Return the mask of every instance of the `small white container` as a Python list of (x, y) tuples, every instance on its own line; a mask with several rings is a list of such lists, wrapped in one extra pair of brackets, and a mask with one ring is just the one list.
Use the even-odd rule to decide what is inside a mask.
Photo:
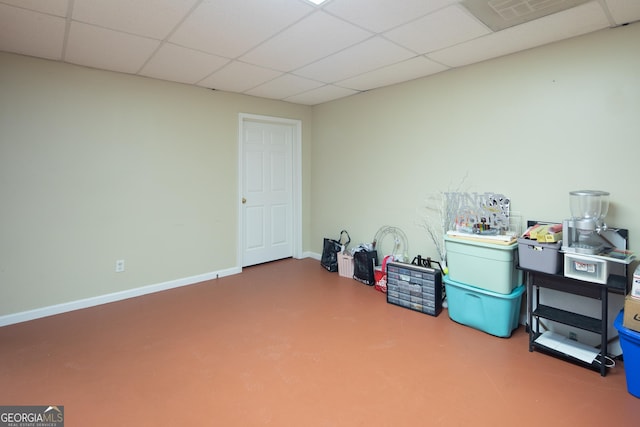
[(635, 298), (640, 298), (640, 265), (638, 265), (635, 270), (633, 275), (632, 286), (630, 296), (634, 297)]
[(565, 277), (577, 279), (602, 284), (606, 284), (609, 276), (608, 269), (608, 265), (607, 261), (587, 256), (583, 256), (569, 253), (564, 253), (564, 273)]
[(340, 276), (345, 277), (353, 278), (354, 270), (354, 263), (353, 256), (346, 254), (342, 252), (337, 253), (338, 267), (338, 272)]

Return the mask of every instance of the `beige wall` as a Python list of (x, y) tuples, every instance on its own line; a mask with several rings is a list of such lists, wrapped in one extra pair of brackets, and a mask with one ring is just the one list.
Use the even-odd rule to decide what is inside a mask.
[[(422, 226), (427, 198), (445, 191), (498, 192), (511, 197), (512, 209), (519, 212), (523, 219), (561, 221), (570, 216), (569, 191), (583, 189), (607, 190), (611, 193), (611, 207), (607, 223), (629, 229), (631, 249), (640, 253), (640, 171), (640, 53), (640, 23), (573, 39), (314, 107), (313, 126), (310, 246), (319, 253), (323, 236), (337, 236), (341, 228), (349, 230), (354, 245), (371, 240), (382, 225), (398, 226), (408, 235), (410, 259), (418, 254), (437, 258), (438, 252)], [(544, 289), (540, 301), (597, 318), (601, 313), (598, 301)], [(562, 334), (576, 333), (579, 341), (593, 346), (599, 343), (600, 335), (555, 324), (551, 328)], [(623, 303), (622, 295), (611, 295), (609, 299), (609, 337), (617, 335), (612, 323)], [(383, 255), (391, 250), (393, 242), (386, 238), (381, 245)], [(621, 354), (614, 341), (609, 348), (610, 354)]]
[[(579, 188), (610, 190), (612, 206), (607, 222), (630, 229), (632, 249), (640, 250), (640, 203), (637, 198), (640, 124), (640, 57), (636, 48), (640, 39), (640, 23), (593, 34), (311, 108), (36, 59), (0, 53), (0, 317), (231, 268), (236, 266), (238, 112), (261, 114), (303, 120), (303, 250), (319, 254), (323, 236), (336, 236), (342, 227), (349, 229), (354, 243), (369, 242), (382, 224), (401, 227), (409, 237), (409, 254), (435, 255), (435, 249), (420, 224), (426, 197), (451, 189), (500, 192), (512, 198), (512, 206), (526, 219), (561, 220), (569, 215), (568, 192)], [(115, 259), (126, 259), (126, 274), (114, 273)]]
[(422, 210), (429, 196), (443, 191), (459, 189), (472, 192), (499, 192), (511, 198), (513, 210), (520, 212), (524, 219), (559, 221), (570, 217), (568, 191), (583, 189), (605, 190), (611, 192), (611, 208), (607, 220), (610, 224), (630, 229), (630, 246), (640, 252), (640, 200), (638, 196), (640, 155), (640, 23), (569, 40), (395, 86), (324, 104), (314, 108), (311, 203), (311, 245), (319, 253), (323, 236), (336, 236), (341, 228), (350, 230), (354, 243), (370, 242), (380, 226), (389, 225), (400, 227), (409, 237), (409, 255), (437, 256), (437, 251), (420, 224), (424, 216)]
[[(307, 216), (311, 119), (311, 107), (238, 95), (20, 56), (0, 53), (0, 316), (11, 314), (238, 267), (237, 260), (237, 190), (238, 114), (242, 112), (303, 120), (303, 212)], [(126, 260), (126, 273), (115, 273), (115, 260)], [(307, 217), (302, 224), (309, 230)]]

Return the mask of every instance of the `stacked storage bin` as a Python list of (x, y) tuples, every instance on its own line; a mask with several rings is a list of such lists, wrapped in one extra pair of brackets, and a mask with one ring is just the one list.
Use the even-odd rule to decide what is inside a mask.
[(509, 244), (493, 243), (456, 237), (445, 236), (445, 243), (449, 273), (444, 279), (446, 291), (449, 316), (454, 321), (500, 337), (509, 337), (514, 329), (518, 327), (522, 295), (525, 289), (522, 272), (517, 269), (518, 247), (516, 242)]

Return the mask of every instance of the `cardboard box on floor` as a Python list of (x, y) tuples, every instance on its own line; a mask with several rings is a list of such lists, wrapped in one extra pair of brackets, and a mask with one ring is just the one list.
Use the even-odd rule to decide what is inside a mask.
[(635, 331), (640, 332), (640, 298), (629, 296), (625, 297), (624, 311), (623, 326), (627, 328)]

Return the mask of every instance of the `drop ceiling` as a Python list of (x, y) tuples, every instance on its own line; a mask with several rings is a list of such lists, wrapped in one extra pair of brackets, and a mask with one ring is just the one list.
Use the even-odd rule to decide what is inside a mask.
[(314, 105), (377, 88), (430, 75), (595, 31), (640, 21), (640, 0), (329, 0), (318, 6), (307, 0), (0, 0), (0, 51), (15, 53), (96, 68), (302, 104)]

